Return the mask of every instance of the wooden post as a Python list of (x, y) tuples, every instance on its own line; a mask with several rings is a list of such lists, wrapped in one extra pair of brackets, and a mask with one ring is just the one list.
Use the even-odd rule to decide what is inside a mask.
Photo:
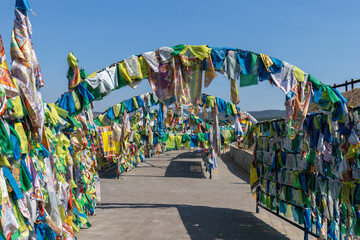
[(336, 88), (337, 87), (335, 83), (333, 86), (333, 88)]
[(345, 89), (347, 93), (348, 90), (348, 81), (345, 81)]
[(351, 79), (351, 90), (355, 89), (354, 88), (354, 79)]

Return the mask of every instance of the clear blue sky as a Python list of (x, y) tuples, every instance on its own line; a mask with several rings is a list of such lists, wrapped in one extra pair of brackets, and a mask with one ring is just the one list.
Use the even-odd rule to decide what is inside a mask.
[[(30, 14), (30, 19), (33, 26), (33, 41), (40, 64), (46, 86), (42, 89), (43, 99), (47, 102), (55, 102), (67, 88), (66, 76), (67, 68), (66, 56), (70, 50), (78, 57), (80, 66), (85, 68), (89, 74), (124, 58), (163, 46), (172, 46), (178, 44), (196, 45), (207, 44), (213, 46), (228, 46), (267, 54), (295, 65), (327, 84), (341, 83), (352, 78), (356, 79), (360, 78), (360, 37), (358, 12), (360, 8), (360, 1), (337, 1), (333, 0), (305, 1), (241, 1), (237, 0), (229, 1), (188, 1), (164, 1), (75, 0), (48, 1), (42, 0), (29, 0), (30, 5), (37, 16)], [(282, 91), (264, 82), (258, 85), (239, 89), (241, 100), (239, 106), (245, 110), (284, 109), (284, 95)], [(7, 0), (1, 2), (0, 30), (6, 49), (7, 60), (10, 64), (10, 38), (14, 17), (14, 0)], [(115, 91), (101, 101), (95, 103), (95, 111), (101, 111), (125, 99), (152, 90), (146, 79), (135, 91), (128, 87)], [(221, 76), (213, 81), (208, 89), (203, 89), (204, 92), (230, 101), (230, 82)]]

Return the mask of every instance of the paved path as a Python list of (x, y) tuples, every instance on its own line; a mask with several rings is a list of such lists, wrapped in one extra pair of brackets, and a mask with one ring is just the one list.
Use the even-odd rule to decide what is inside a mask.
[(78, 238), (79, 240), (92, 239), (169, 239), (173, 240), (182, 239), (202, 240), (223, 239), (274, 239), (278, 240), (287, 239), (303, 239), (303, 232), (262, 209), (259, 214), (255, 214), (255, 201), (250, 192), (248, 175), (233, 163), (228, 155), (224, 154), (219, 162), (219, 172), (211, 179), (207, 179), (210, 175), (202, 170), (201, 159), (198, 153), (186, 150), (168, 152), (149, 159), (130, 172), (121, 175), (120, 179), (114, 179), (114, 176), (105, 176), (101, 180), (102, 204), (97, 207), (97, 215), (89, 219), (93, 226), (88, 229), (82, 229)]

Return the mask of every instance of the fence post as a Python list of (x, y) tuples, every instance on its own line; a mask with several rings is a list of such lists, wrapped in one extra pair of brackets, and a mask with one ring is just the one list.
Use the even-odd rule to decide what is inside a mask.
[(304, 234), (304, 240), (308, 240), (308, 233), (305, 229)]
[(258, 204), (259, 206), (260, 195), (260, 191), (259, 187), (257, 187), (256, 192), (256, 213), (259, 213), (259, 207)]
[(351, 79), (351, 90), (355, 89), (354, 88), (354, 79)]
[(345, 81), (345, 89), (347, 93), (348, 90), (348, 81)]

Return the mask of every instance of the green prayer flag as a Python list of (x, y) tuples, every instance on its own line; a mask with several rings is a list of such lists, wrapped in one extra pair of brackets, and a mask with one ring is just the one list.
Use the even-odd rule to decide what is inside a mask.
[(184, 134), (182, 137), (182, 141), (183, 143), (191, 140), (191, 138), (188, 134)]
[(118, 85), (117, 89), (119, 89), (125, 86), (127, 86), (127, 83), (121, 74), (120, 69), (120, 64), (117, 64), (116, 70), (117, 70), (118, 81)]
[(3, 121), (0, 121), (0, 147), (2, 151), (4, 154), (8, 155), (12, 154), (13, 150), (14, 149), (10, 139), (10, 136), (8, 134)]
[(206, 140), (206, 133), (197, 133), (198, 141), (205, 142)]
[(73, 127), (77, 127), (80, 128), (83, 126), (81, 124), (72, 117), (68, 116), (67, 121), (68, 119), (69, 124)]
[(20, 234), (20, 232), (18, 228), (15, 233), (11, 234), (11, 240), (15, 240), (19, 238)]
[(298, 177), (299, 173), (298, 172), (294, 172), (293, 180), (293, 184), (294, 188), (301, 189), (301, 185)]
[(331, 88), (330, 86), (326, 85), (325, 86), (325, 90), (329, 97), (332, 103), (335, 103), (341, 101), (339, 97), (337, 95)]
[(86, 69), (81, 68), (80, 73), (81, 80), (82, 79), (86, 79), (88, 77), (88, 73), (84, 70)]
[(324, 84), (320, 82), (320, 81), (310, 74), (308, 75), (308, 79), (312, 84), (312, 85), (319, 89), (323, 89), (321, 88), (325, 85)]
[(310, 151), (306, 158), (307, 164), (314, 165), (315, 165), (314, 159), (315, 161), (315, 151), (312, 149), (310, 149)]
[(302, 196), (304, 201), (304, 205), (308, 208), (312, 207), (311, 206), (311, 201), (308, 195), (304, 192), (302, 192), (303, 195)]
[(257, 69), (255, 68), (258, 57), (258, 55), (251, 52), (250, 53), (251, 55), (250, 60), (251, 68), (250, 72), (253, 74), (240, 74), (240, 87), (243, 87), (253, 85), (257, 85), (258, 83)]
[(7, 98), (7, 110), (11, 110), (10, 111), (14, 109), (14, 106), (12, 101), (10, 97), (8, 100)]
[(244, 87), (253, 85), (257, 85), (258, 83), (258, 79), (257, 75), (248, 75), (240, 74), (240, 87)]
[(70, 68), (69, 68), (67, 73), (67, 77), (69, 81), (73, 78), (74, 74), (74, 71)]
[(174, 56), (178, 55), (186, 46), (187, 45), (180, 44), (172, 47), (171, 48), (175, 51), (171, 54)]
[(98, 100), (102, 99), (101, 92), (100, 94), (100, 90), (99, 88), (95, 88), (95, 89), (90, 86), (92, 85), (90, 85), (85, 81), (82, 82), (82, 83), (87, 90), (94, 96), (96, 100)]
[(29, 179), (27, 174), (23, 166), (24, 165), (20, 165), (20, 180), (19, 178), (21, 185), (21, 189), (25, 192), (32, 188), (32, 184)]
[(126, 107), (124, 102), (121, 103), (120, 115), (123, 115), (125, 111), (125, 107)]
[(101, 125), (100, 121), (96, 118), (95, 120), (94, 118), (94, 121), (98, 126), (102, 126)]
[(0, 240), (6, 240), (6, 238), (3, 232), (0, 230), (0, 235), (1, 239)]

